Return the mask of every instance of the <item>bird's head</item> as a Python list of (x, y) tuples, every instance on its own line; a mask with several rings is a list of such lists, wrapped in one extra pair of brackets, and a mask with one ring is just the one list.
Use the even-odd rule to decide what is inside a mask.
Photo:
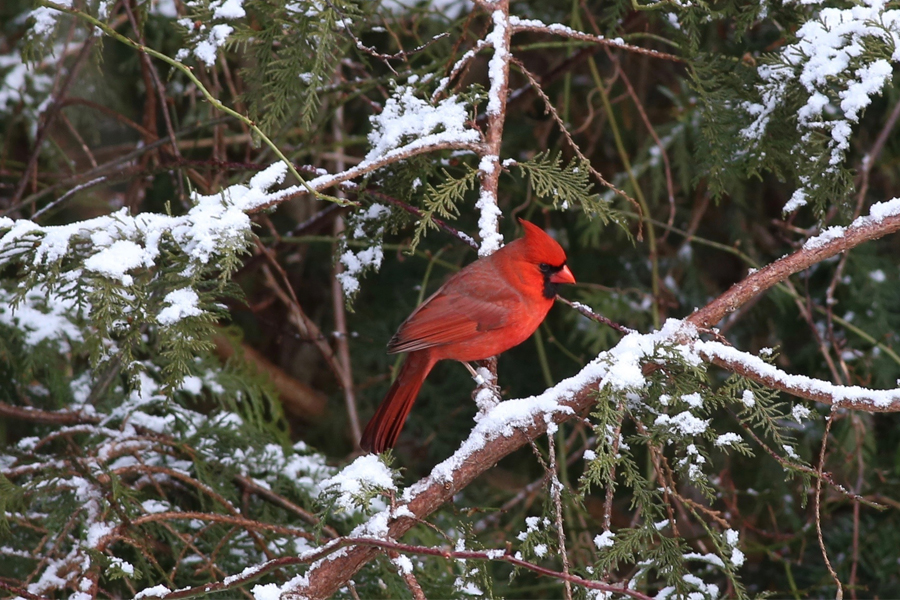
[(539, 227), (522, 219), (518, 219), (524, 230), (525, 261), (532, 267), (539, 271), (544, 281), (543, 296), (549, 299), (555, 298), (559, 284), (575, 284), (575, 278), (566, 264), (566, 253), (557, 242)]

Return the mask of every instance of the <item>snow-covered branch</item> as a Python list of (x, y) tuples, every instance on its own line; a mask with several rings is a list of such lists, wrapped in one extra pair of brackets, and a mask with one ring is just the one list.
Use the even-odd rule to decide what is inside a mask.
[(620, 38), (611, 39), (596, 35), (592, 35), (558, 23), (546, 24), (536, 19), (525, 19), (511, 15), (509, 23), (513, 33), (526, 32), (544, 33), (606, 46), (612, 48), (616, 48), (665, 60), (676, 62), (682, 62), (681, 58), (671, 54), (657, 51), (626, 43)]
[[(525, 560), (503, 549), (474, 550), (463, 550), (406, 544), (378, 538), (354, 537), (343, 537), (329, 543), (321, 548), (296, 557), (276, 559), (244, 569), (240, 574), (229, 576), (219, 583), (171, 591), (163, 586), (147, 589), (141, 592), (140, 598), (157, 598), (161, 600), (173, 600), (205, 595), (211, 592), (220, 592), (244, 585), (276, 569), (324, 560), (339, 553), (342, 548), (356, 547), (398, 552), (402, 555), (432, 556), (455, 560), (495, 561), (502, 562), (546, 576), (576, 584), (588, 589), (620, 594), (639, 600), (650, 600), (650, 596), (629, 588), (622, 584), (612, 585), (549, 569)], [(267, 584), (254, 587), (253, 592), (256, 597), (276, 597), (283, 589), (277, 584)], [(304, 578), (295, 578), (294, 584)]]
[(900, 230), (900, 197), (889, 201), (873, 204), (868, 216), (859, 217), (846, 227), (832, 227), (806, 241), (801, 250), (780, 259), (757, 271), (735, 284), (727, 291), (688, 317), (688, 322), (701, 329), (712, 327), (728, 314), (735, 311), (756, 296), (792, 275), (824, 260), (861, 244)]
[[(365, 160), (351, 168), (339, 173), (322, 175), (306, 182), (310, 188), (318, 192), (351, 181), (389, 165), (423, 154), (445, 150), (462, 150), (476, 153), (482, 150), (482, 146), (477, 141), (476, 136), (468, 134), (465, 140), (449, 140), (438, 134), (424, 137), (374, 158)], [(271, 195), (266, 202), (254, 206), (249, 212), (253, 213), (262, 211), (300, 196), (307, 195), (309, 191), (305, 186), (294, 185)]]
[(856, 386), (843, 386), (801, 375), (791, 375), (756, 356), (739, 350), (719, 342), (698, 340), (693, 345), (693, 349), (705, 360), (770, 388), (779, 390), (795, 396), (834, 406), (836, 408), (843, 408), (873, 412), (900, 412), (900, 388), (887, 390), (877, 390)]
[(506, 108), (509, 86), (510, 47), (511, 31), (509, 24), (509, 0), (498, 0), (493, 2), (483, 1), (484, 8), (490, 12), (493, 28), (484, 41), (492, 47), (493, 54), (488, 64), (488, 76), (490, 81), (486, 111), (488, 119), (485, 146), (479, 164), (480, 192), (476, 207), (480, 212), (478, 223), (481, 242), (479, 249), (479, 256), (489, 256), (503, 245), (503, 238), (499, 231), (499, 220), (501, 212), (498, 206), (499, 177), (501, 172), (500, 163), (500, 152), (506, 115)]
[[(369, 535), (378, 531), (384, 539), (397, 539), (422, 519), (446, 502), (501, 459), (545, 432), (551, 423), (560, 423), (577, 415), (592, 405), (597, 389), (605, 384), (624, 389), (644, 382), (639, 361), (653, 351), (655, 344), (674, 339), (683, 333), (678, 321), (671, 321), (661, 332), (646, 335), (632, 334), (626, 337), (613, 349), (600, 355), (578, 373), (537, 396), (501, 402), (480, 419), (468, 437), (454, 454), (434, 467), (428, 476), (403, 491), (399, 505), (376, 514), (355, 530), (354, 535)], [(283, 598), (327, 598), (378, 552), (374, 547), (357, 547), (314, 563), (301, 581), (285, 588)]]

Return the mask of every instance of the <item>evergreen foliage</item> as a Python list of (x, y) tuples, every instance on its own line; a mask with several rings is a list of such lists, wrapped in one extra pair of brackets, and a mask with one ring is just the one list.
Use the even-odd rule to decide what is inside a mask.
[(443, 180), (436, 186), (427, 183), (424, 200), (422, 215), (416, 224), (414, 235), (410, 247), (410, 251), (415, 250), (429, 229), (439, 230), (438, 225), (434, 221), (435, 216), (445, 219), (456, 219), (460, 213), (459, 205), (465, 201), (467, 192), (471, 191), (475, 188), (478, 172), (474, 169), (467, 167), (461, 177), (455, 178), (450, 175), (447, 170), (443, 170)]
[[(345, 0), (137, 0), (60, 3), (13, 0), (0, 13), (0, 591), (28, 597), (162, 597), (171, 594), (272, 598), (303, 585), (318, 569), (371, 543), (391, 546), (335, 584), (338, 598), (463, 597), (687, 598), (774, 596), (898, 595), (898, 416), (814, 403), (775, 389), (771, 379), (720, 369), (694, 345), (710, 339), (767, 367), (856, 390), (895, 388), (900, 377), (897, 235), (865, 243), (795, 274), (700, 332), (680, 322), (757, 269), (830, 238), (876, 203), (898, 197), (896, 125), (899, 10), (882, 3), (662, 2), (511, 3), (516, 21), (503, 22), (503, 7), (458, 2), (368, 3)], [(499, 357), (500, 408), (479, 415), (467, 396), (474, 385), (459, 365), (439, 364), (428, 378), (395, 450), (384, 457), (357, 456), (350, 422), (370, 416), (400, 363), (383, 349), (398, 324), (449, 276), (474, 258), (469, 244), (491, 233), (494, 200), (506, 242), (521, 234), (516, 217), (539, 224), (561, 242), (579, 284), (559, 291), (620, 325), (611, 328), (560, 304), (529, 340)], [(538, 425), (545, 431), (527, 447), (478, 467), (482, 474), (428, 514), (412, 515), (409, 503), (435, 489), (452, 490), (482, 444), (511, 443)], [(525, 68), (510, 73), (507, 108), (494, 114), (506, 51)], [(583, 396), (591, 406), (578, 416), (560, 407)], [(392, 540), (388, 528), (407, 519), (412, 529)], [(498, 121), (504, 126), (500, 149), (488, 147)], [(502, 27), (522, 28), (504, 51)], [(347, 199), (338, 207), (306, 186)], [(497, 198), (485, 191), (498, 176)]]

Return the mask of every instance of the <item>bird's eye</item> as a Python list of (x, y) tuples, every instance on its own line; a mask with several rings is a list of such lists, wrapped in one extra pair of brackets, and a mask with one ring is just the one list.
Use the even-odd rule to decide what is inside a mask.
[(542, 263), (538, 265), (541, 272), (547, 274), (551, 272), (553, 268), (549, 265), (545, 263)]

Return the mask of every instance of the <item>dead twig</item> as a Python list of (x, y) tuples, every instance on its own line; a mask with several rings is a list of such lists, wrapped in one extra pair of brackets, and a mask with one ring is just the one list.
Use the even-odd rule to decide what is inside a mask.
[[(842, 600), (843, 596), (843, 588), (840, 580), (832, 567), (824, 542), (821, 525), (821, 489), (822, 477), (816, 478), (816, 488), (814, 496), (814, 506), (815, 522), (818, 542), (824, 562), (828, 571), (837, 587), (836, 600)], [(824, 468), (826, 452), (827, 442), (835, 414), (834, 410), (826, 419), (826, 426), (821, 445), (819, 457), (819, 463), (816, 470), (820, 475)]]

